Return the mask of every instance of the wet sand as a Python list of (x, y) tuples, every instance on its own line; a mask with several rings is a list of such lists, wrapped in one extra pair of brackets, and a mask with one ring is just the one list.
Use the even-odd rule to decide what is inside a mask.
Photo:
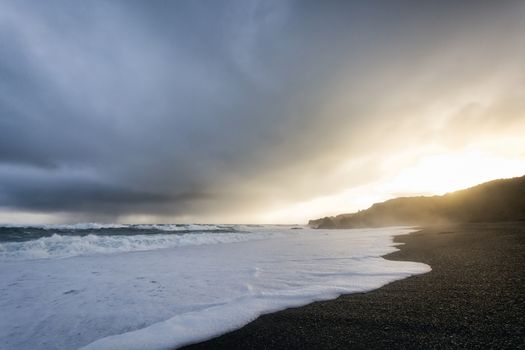
[(475, 348), (519, 349), (525, 346), (525, 222), (510, 223), (467, 224), (432, 227), (410, 234), (396, 237), (395, 242), (405, 243), (398, 252), (387, 255), (386, 259), (415, 261), (429, 264), (433, 270), (429, 273), (394, 282), (372, 292), (346, 295), (330, 301), (317, 302), (301, 307), (264, 315), (242, 328), (213, 339), (183, 348), (186, 349), (412, 349)]

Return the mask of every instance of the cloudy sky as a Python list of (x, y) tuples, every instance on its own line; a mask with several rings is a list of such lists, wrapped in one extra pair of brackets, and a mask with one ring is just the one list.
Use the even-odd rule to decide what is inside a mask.
[(44, 1), (0, 0), (0, 222), (61, 222), (86, 221), (157, 222), (304, 222), (310, 218), (367, 208), (371, 203), (400, 195), (439, 194), (495, 178), (525, 175), (525, 1), (250, 1)]

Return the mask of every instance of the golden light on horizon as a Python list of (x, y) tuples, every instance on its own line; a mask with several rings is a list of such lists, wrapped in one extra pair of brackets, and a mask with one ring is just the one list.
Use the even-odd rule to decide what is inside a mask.
[(525, 47), (523, 39), (525, 4), (445, 4), (442, 12), (434, 5), (403, 6), (390, 18), (391, 8), (343, 1), (334, 6), (291, 6), (284, 0), (235, 9), (229, 4), (205, 21), (188, 21), (194, 29), (174, 25), (163, 12), (156, 27), (149, 25), (155, 11), (130, 11), (124, 3), (106, 16), (94, 16), (105, 9), (76, 13), (74, 6), (60, 14), (84, 20), (59, 23), (53, 19), (56, 14), (20, 4), (0, 4), (0, 19), (6, 28), (5, 87), (0, 93), (3, 114), (0, 123), (0, 222), (42, 223), (55, 222), (193, 223), (303, 223), (309, 219), (364, 209), (374, 203), (401, 196), (438, 195), (495, 179), (525, 175)]
[(415, 165), (403, 170), (396, 175), (382, 187), (382, 191), (400, 195), (440, 195), (473, 186), (477, 184), (495, 179), (513, 177), (525, 174), (525, 162), (519, 159), (505, 158), (476, 151), (469, 151), (464, 153), (441, 154), (422, 157)]
[(309, 219), (346, 213), (365, 209), (374, 203), (401, 196), (440, 195), (477, 185), (490, 180), (520, 176), (525, 174), (525, 159), (477, 150), (465, 150), (460, 152), (438, 153), (419, 156), (406, 167), (399, 169), (388, 169), (395, 161), (391, 159), (385, 160), (384, 169), (385, 175), (380, 179), (372, 183), (347, 189), (340, 193), (316, 198), (295, 204), (290, 207), (264, 213), (260, 218), (260, 222), (291, 223), (304, 223)]

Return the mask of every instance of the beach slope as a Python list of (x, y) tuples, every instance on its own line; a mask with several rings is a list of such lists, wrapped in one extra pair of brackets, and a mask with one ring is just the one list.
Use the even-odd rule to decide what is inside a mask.
[(510, 349), (525, 348), (525, 297), (523, 291), (525, 287), (525, 222), (510, 223), (461, 224), (426, 228), (412, 234), (396, 237), (396, 242), (404, 243), (400, 251), (387, 255), (386, 259), (423, 262), (432, 266), (432, 272), (392, 283), (372, 292), (340, 296), (336, 300), (319, 302), (262, 316), (241, 329), (202, 343), (189, 346), (184, 349), (333, 349), (430, 348), (487, 348)]

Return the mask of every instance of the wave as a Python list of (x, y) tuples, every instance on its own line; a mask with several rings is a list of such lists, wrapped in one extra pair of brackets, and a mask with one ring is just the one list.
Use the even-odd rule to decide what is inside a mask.
[(217, 232), (201, 233), (138, 235), (102, 235), (90, 234), (82, 236), (76, 235), (66, 235), (54, 234), (48, 237), (42, 237), (34, 240), (18, 242), (6, 242), (0, 243), (0, 260), (20, 260), (69, 257), (81, 255), (104, 254), (152, 250), (197, 245), (231, 243), (269, 238), (283, 235), (283, 233), (275, 232), (256, 232), (252, 233), (240, 232)]
[(201, 232), (210, 231), (234, 230), (234, 226), (220, 225), (216, 225), (194, 224), (141, 224), (137, 225), (131, 225), (130, 228), (143, 229), (147, 230), (149, 229), (153, 229), (161, 231), (197, 231)]
[(89, 223), (81, 223), (79, 224), (58, 224), (36, 225), (0, 225), (0, 243), (13, 242), (24, 242), (37, 240), (41, 238), (49, 238), (56, 234), (63, 236), (86, 236), (91, 234), (105, 236), (155, 235), (164, 234), (172, 234), (179, 235), (187, 233), (214, 233), (247, 232), (254, 231), (254, 228), (236, 225), (212, 225), (190, 224), (111, 224)]

